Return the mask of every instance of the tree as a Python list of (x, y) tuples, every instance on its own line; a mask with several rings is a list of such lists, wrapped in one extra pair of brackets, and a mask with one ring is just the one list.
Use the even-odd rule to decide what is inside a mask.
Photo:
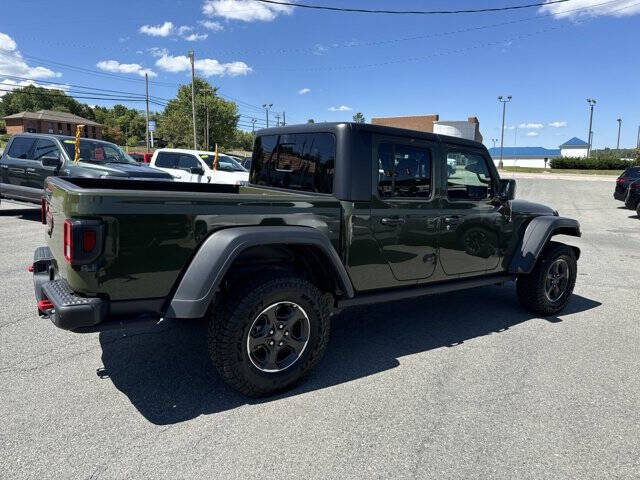
[[(229, 148), (233, 145), (236, 138), (236, 126), (239, 117), (235, 103), (224, 100), (216, 96), (217, 89), (201, 78), (195, 78), (195, 87), (196, 121), (198, 144), (198, 148), (204, 148), (205, 142), (203, 128), (206, 123), (206, 106), (209, 110), (210, 126), (208, 134), (210, 139), (210, 149), (214, 148), (215, 143), (224, 148)], [(193, 148), (193, 136), (191, 98), (191, 84), (186, 84), (179, 87), (176, 98), (171, 99), (158, 119), (157, 132), (158, 136), (167, 141), (169, 146)]]
[(364, 115), (360, 112), (358, 112), (353, 115), (353, 121), (356, 123), (365, 123), (365, 119)]
[(6, 116), (25, 111), (52, 110), (68, 112), (94, 121), (93, 110), (87, 105), (80, 103), (61, 90), (47, 89), (40, 87), (29, 85), (5, 94), (0, 100), (0, 116)]
[(234, 149), (237, 149), (245, 151), (250, 151), (253, 149), (253, 145), (254, 137), (252, 133), (240, 130), (236, 130), (236, 134), (232, 145), (230, 146)]
[(315, 123), (314, 119), (311, 118), (307, 120), (308, 125), (309, 124), (313, 124)]

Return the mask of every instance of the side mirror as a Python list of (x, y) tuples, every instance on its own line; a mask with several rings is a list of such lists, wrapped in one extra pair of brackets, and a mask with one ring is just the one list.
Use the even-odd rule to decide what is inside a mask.
[(43, 166), (48, 167), (55, 167), (57, 168), (61, 163), (60, 159), (56, 156), (46, 156), (41, 158), (41, 162)]
[(190, 169), (190, 173), (193, 174), (200, 175), (204, 175), (205, 172), (204, 171), (201, 167), (191, 167)]
[(500, 179), (499, 190), (499, 198), (504, 201), (512, 200), (515, 198), (516, 188), (516, 181), (513, 179)]

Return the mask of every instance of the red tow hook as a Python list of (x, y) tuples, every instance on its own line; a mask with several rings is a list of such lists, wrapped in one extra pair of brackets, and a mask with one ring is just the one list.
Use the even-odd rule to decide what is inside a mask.
[(45, 311), (50, 310), (54, 308), (54, 306), (51, 301), (47, 299), (42, 299), (44, 300), (39, 300), (37, 303), (37, 307), (39, 311)]
[(27, 268), (27, 269), (29, 272), (33, 272), (34, 268), (33, 265), (29, 265)]

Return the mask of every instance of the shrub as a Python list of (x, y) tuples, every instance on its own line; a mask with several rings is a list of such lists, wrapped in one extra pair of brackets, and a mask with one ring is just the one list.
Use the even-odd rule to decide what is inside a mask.
[(557, 157), (552, 159), (550, 164), (552, 169), (580, 169), (603, 170), (623, 170), (630, 166), (640, 165), (640, 160), (629, 161), (613, 157), (577, 158), (571, 157)]

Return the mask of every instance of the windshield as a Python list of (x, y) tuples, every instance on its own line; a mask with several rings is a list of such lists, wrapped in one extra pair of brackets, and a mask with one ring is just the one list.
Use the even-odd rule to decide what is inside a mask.
[[(120, 163), (138, 165), (135, 161), (114, 144), (104, 142), (100, 142), (86, 139), (80, 139), (79, 144), (79, 161), (95, 163)], [(63, 143), (65, 149), (72, 160), (75, 158), (75, 140), (65, 139)]]
[[(217, 170), (221, 171), (238, 172), (245, 172), (246, 170), (242, 165), (232, 158), (226, 155), (220, 154), (218, 156)], [(200, 157), (210, 169), (213, 169), (214, 154), (201, 154)]]

